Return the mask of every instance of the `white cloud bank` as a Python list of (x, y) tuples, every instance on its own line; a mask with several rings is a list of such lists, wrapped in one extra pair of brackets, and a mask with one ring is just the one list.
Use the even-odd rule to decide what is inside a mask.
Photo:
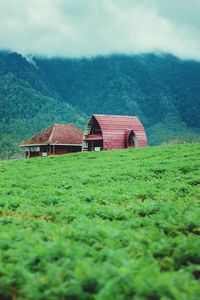
[(200, 60), (200, 0), (83, 0), (0, 0), (0, 48), (14, 50), (24, 54), (37, 54), (51, 56), (67, 56), (74, 57), (116, 53), (141, 53), (157, 51), (165, 52), (169, 52), (184, 58), (191, 58)]

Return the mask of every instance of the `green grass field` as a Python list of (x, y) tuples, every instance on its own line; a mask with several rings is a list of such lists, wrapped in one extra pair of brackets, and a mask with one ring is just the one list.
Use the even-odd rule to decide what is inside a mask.
[(0, 300), (30, 299), (35, 300), (59, 299), (63, 300), (94, 299), (100, 300), (159, 299), (195, 300), (200, 299), (200, 187), (200, 144), (184, 145), (92, 153), (79, 153), (57, 157), (18, 160), (0, 163)]

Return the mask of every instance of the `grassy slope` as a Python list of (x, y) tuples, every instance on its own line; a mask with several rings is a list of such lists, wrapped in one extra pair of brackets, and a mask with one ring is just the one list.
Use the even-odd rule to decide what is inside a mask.
[(144, 149), (137, 149), (96, 153), (83, 153), (63, 156), (6, 162), (0, 163), (0, 299), (7, 299), (46, 299), (134, 299), (198, 299), (200, 294), (199, 280), (200, 276), (200, 247), (199, 166), (200, 144), (165, 147), (151, 147)]

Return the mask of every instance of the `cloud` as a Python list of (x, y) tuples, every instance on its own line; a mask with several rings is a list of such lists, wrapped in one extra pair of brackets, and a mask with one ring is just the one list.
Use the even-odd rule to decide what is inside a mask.
[(0, 0), (0, 48), (14, 50), (24, 54), (37, 54), (51, 56), (64, 56), (75, 57), (115, 53), (141, 53), (157, 51), (172, 53), (181, 57), (187, 58), (200, 59), (200, 19), (198, 15), (200, 10), (200, 0), (122, 0), (33, 0)]

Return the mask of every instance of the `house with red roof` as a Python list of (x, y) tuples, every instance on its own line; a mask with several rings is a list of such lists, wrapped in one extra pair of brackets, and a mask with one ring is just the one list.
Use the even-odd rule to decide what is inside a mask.
[(83, 132), (78, 128), (71, 124), (55, 124), (27, 140), (22, 142), (20, 146), (24, 148), (26, 157), (29, 158), (39, 156), (45, 156), (63, 154), (82, 151), (82, 146)]
[(138, 118), (134, 116), (121, 116), (107, 115), (93, 114), (89, 120), (84, 132), (83, 143), (83, 150), (88, 151), (97, 150), (95, 151), (105, 150), (122, 149), (132, 147), (143, 147), (147, 146), (147, 140), (145, 130), (142, 124)]

